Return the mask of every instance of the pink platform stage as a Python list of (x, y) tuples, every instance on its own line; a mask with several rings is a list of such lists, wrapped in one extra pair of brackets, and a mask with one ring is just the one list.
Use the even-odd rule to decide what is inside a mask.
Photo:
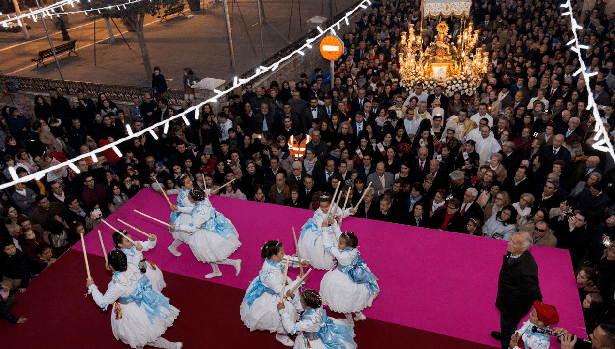
[[(490, 331), (499, 330), (499, 314), (494, 305), (496, 296), (498, 275), (506, 249), (504, 241), (349, 217), (343, 220), (343, 230), (355, 231), (359, 238), (359, 250), (374, 274), (379, 278), (381, 294), (364, 313), (369, 318), (446, 335), (497, 347), (499, 343), (490, 337)], [(260, 257), (260, 249), (266, 240), (275, 239), (282, 241), (288, 254), (295, 253), (291, 227), (295, 227), (298, 236), (303, 224), (313, 215), (312, 211), (213, 196), (211, 202), (216, 209), (230, 219), (238, 230), (242, 246), (230, 257), (243, 259), (241, 274), (235, 278), (233, 267), (221, 266), (222, 276), (209, 281), (245, 290), (261, 268), (263, 261)], [(163, 225), (133, 212), (134, 208), (164, 221), (169, 222), (170, 208), (162, 196), (149, 189), (140, 193), (107, 219), (115, 228), (128, 230), (136, 240), (146, 238), (117, 221), (121, 219), (145, 231), (156, 234), (159, 240), (156, 248), (144, 255), (160, 266), (162, 270), (200, 279), (212, 270), (210, 266), (197, 261), (186, 244), (180, 246), (181, 258), (173, 257), (166, 249), (172, 241), (172, 236)], [(581, 307), (568, 251), (554, 248), (532, 247), (531, 251), (539, 266), (539, 279), (544, 301), (557, 307), (561, 321), (558, 325), (586, 339)], [(112, 246), (111, 229), (102, 223), (85, 238), (87, 253), (103, 255), (96, 230), (101, 229), (107, 250)], [(307, 287), (318, 290), (323, 271), (313, 270), (308, 279)], [(239, 303), (234, 306), (239, 318)], [(79, 242), (72, 247), (81, 251)], [(551, 347), (560, 348), (554, 340)], [(176, 196), (171, 196), (171, 201), (176, 203)]]

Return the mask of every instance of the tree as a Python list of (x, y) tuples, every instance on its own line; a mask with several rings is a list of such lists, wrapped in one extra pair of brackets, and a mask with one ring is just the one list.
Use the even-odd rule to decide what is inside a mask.
[(151, 81), (152, 68), (143, 31), (144, 20), (146, 15), (150, 15), (155, 16), (159, 12), (161, 8), (175, 5), (184, 0), (144, 0), (130, 4), (126, 4), (127, 0), (80, 0), (81, 6), (84, 10), (95, 8), (107, 8), (99, 12), (101, 16), (107, 18), (121, 18), (137, 35), (142, 55), (144, 67), (147, 79)]

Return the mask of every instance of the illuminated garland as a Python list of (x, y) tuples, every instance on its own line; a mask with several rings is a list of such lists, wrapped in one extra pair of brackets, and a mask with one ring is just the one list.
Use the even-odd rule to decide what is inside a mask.
[(561, 16), (569, 16), (571, 23), (572, 31), (574, 38), (567, 43), (567, 46), (572, 46), (570, 49), (577, 54), (581, 67), (572, 75), (575, 76), (581, 74), (588, 91), (588, 97), (587, 110), (592, 110), (596, 125), (594, 130), (596, 134), (593, 138), (596, 142), (591, 146), (596, 150), (609, 153), (615, 161), (615, 154), (614, 150), (600, 116), (597, 105), (594, 100), (593, 93), (590, 87), (590, 78), (598, 74), (597, 72), (586, 73), (587, 68), (581, 53), (581, 50), (586, 50), (590, 47), (580, 44), (577, 31), (583, 29), (577, 22), (574, 16), (571, 1), (567, 0), (565, 4), (561, 4), (560, 7), (565, 8), (569, 11), (564, 13)]
[(0, 21), (0, 25), (4, 27), (8, 27), (8, 23), (15, 21), (21, 26), (23, 26), (22, 19), (28, 18), (36, 21), (36, 19), (39, 15), (45, 17), (51, 17), (55, 15), (59, 15), (53, 11), (58, 8), (63, 9), (63, 6), (69, 5), (73, 7), (76, 0), (63, 0), (54, 4), (35, 10), (29, 9), (19, 15), (9, 16), (11, 15), (5, 15), (7, 19)]
[(14, 167), (9, 167), (9, 172), (13, 180), (6, 183), (0, 184), (0, 190), (13, 186), (18, 183), (27, 182), (34, 179), (40, 180), (48, 173), (69, 166), (76, 174), (81, 172), (74, 163), (79, 160), (85, 159), (91, 157), (94, 162), (97, 162), (96, 153), (101, 153), (111, 148), (120, 158), (124, 156), (117, 146), (124, 142), (148, 133), (156, 140), (159, 139), (153, 129), (162, 126), (165, 134), (168, 133), (169, 125), (170, 121), (181, 117), (188, 124), (188, 120), (186, 116), (190, 113), (194, 112), (196, 121), (199, 119), (200, 108), (207, 103), (215, 103), (221, 97), (229, 93), (269, 71), (276, 71), (281, 64), (296, 55), (305, 56), (304, 50), (313, 48), (312, 43), (329, 32), (335, 35), (335, 27), (339, 30), (342, 23), (350, 26), (349, 17), (357, 11), (367, 9), (371, 2), (370, 0), (364, 0), (352, 10), (348, 12), (339, 20), (324, 30), (317, 26), (319, 32), (316, 36), (306, 39), (306, 42), (296, 50), (284, 57), (269, 66), (260, 66), (256, 69), (255, 74), (245, 79), (234, 77), (232, 86), (223, 91), (214, 89), (215, 96), (187, 109), (183, 112), (173, 116), (165, 120), (152, 125), (138, 132), (134, 133), (130, 126), (126, 124), (127, 136), (89, 152), (78, 156), (64, 162), (19, 178)]

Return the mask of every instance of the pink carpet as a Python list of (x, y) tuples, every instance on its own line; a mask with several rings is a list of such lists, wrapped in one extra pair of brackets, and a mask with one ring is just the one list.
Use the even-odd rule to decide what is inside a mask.
[[(492, 330), (499, 330), (499, 314), (494, 305), (497, 289), (497, 278), (506, 249), (506, 242), (497, 240), (349, 217), (343, 220), (343, 229), (357, 232), (361, 254), (379, 280), (382, 295), (374, 301), (373, 307), (364, 312), (366, 317), (494, 346), (499, 344), (489, 336)], [(224, 276), (210, 280), (225, 285), (245, 289), (261, 268), (260, 247), (269, 239), (280, 239), (289, 255), (295, 252), (291, 228), (295, 227), (298, 236), (302, 225), (313, 215), (312, 211), (217, 197), (212, 197), (212, 203), (216, 209), (230, 219), (238, 230), (243, 245), (230, 257), (243, 259), (242, 271), (238, 277), (234, 277), (234, 269), (229, 266), (220, 266)], [(134, 208), (168, 223), (170, 210), (164, 198), (150, 189), (141, 192), (106, 220), (118, 229), (127, 228), (136, 239), (140, 235), (116, 220), (121, 219), (143, 230), (158, 235), (158, 246), (144, 255), (159, 265), (163, 270), (191, 277), (201, 278), (211, 271), (211, 267), (197, 261), (186, 244), (180, 246), (181, 258), (173, 257), (166, 249), (172, 241), (172, 236), (163, 225), (133, 212)], [(554, 248), (533, 247), (531, 251), (538, 263), (540, 284), (544, 300), (558, 309), (561, 321), (558, 326), (585, 338), (584, 322), (568, 251)], [(102, 223), (85, 237), (87, 253), (103, 255), (96, 230), (101, 229), (107, 250), (112, 248), (111, 229)], [(318, 290), (320, 281), (324, 272), (313, 270), (306, 286)], [(73, 248), (81, 250), (81, 244), (76, 244)], [(555, 342), (553, 348), (560, 348)]]

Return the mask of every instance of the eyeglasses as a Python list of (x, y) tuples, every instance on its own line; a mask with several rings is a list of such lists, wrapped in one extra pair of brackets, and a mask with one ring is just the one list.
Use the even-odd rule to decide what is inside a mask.
[(534, 230), (540, 232), (545, 232), (548, 230), (546, 229), (539, 229), (536, 227), (535, 226)]

